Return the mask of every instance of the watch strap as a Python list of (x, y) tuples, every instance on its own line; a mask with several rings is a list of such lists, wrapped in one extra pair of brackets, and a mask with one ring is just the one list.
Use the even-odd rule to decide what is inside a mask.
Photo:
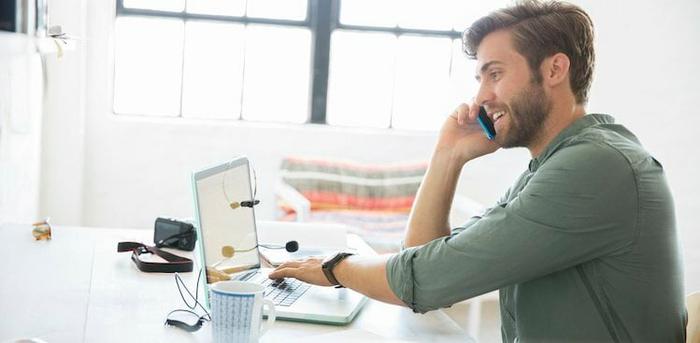
[(337, 288), (344, 288), (338, 281), (334, 274), (333, 270), (337, 264), (346, 258), (355, 254), (346, 252), (340, 252), (335, 255), (331, 258), (326, 261), (322, 264), (322, 270), (324, 274), (330, 283)]

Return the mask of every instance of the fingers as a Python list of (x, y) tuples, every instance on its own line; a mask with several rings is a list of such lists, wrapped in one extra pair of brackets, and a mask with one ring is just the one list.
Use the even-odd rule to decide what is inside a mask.
[(464, 103), (463, 103), (459, 105), (455, 111), (458, 124), (460, 125), (464, 125), (467, 121), (470, 109), (469, 105)]
[(478, 115), (480, 107), (478, 104), (474, 103), (469, 104), (463, 103), (457, 107), (455, 111), (455, 115), (459, 125), (466, 125), (466, 123), (475, 121)]
[(277, 267), (277, 269), (281, 268), (288, 267), (298, 268), (304, 262), (302, 261), (288, 261), (281, 264)]
[(296, 269), (300, 267), (302, 263), (301, 261), (288, 261), (283, 263), (273, 270), (269, 275), (269, 279), (279, 279), (287, 277), (294, 277), (294, 273)]
[(278, 279), (286, 277), (290, 277), (298, 279), (303, 278), (303, 281), (307, 281), (310, 273), (316, 270), (320, 271), (320, 267), (323, 259), (313, 258), (309, 258), (305, 260), (289, 261), (284, 263), (277, 267), (274, 271), (269, 274), (269, 279)]
[(480, 107), (477, 103), (473, 102), (472, 103), (470, 107), (468, 116), (471, 121), (475, 121), (477, 118), (480, 108)]
[(297, 278), (295, 277), (296, 271), (298, 269), (291, 267), (281, 267), (282, 266), (279, 267), (269, 274), (269, 278), (272, 279), (280, 279), (288, 277)]

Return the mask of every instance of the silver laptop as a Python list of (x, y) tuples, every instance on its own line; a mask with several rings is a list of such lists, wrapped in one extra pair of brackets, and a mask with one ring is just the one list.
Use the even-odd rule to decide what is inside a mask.
[(192, 181), (194, 197), (196, 223), (198, 234), (199, 265), (207, 266), (203, 270), (205, 302), (209, 308), (209, 285), (214, 282), (227, 279), (257, 282), (266, 286), (265, 296), (276, 304), (276, 319), (335, 324), (345, 324), (352, 321), (367, 300), (365, 296), (344, 288), (323, 287), (310, 285), (294, 279), (270, 280), (267, 276), (272, 269), (262, 268), (258, 245), (267, 242), (258, 242), (254, 206), (249, 206), (253, 200), (253, 195), (248, 158), (243, 156), (213, 167), (193, 173)]

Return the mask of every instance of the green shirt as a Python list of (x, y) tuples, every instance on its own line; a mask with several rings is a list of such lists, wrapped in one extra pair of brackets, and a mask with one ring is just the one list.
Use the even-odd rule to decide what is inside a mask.
[(537, 158), (531, 160), (528, 168), (495, 206), (452, 231), (451, 235), (434, 240), (422, 246), (404, 249), (387, 262), (387, 275), (391, 290), (416, 312), (425, 313), (499, 288), (503, 342), (684, 342), (686, 318), (682, 270), (676, 231), (673, 201), (660, 163), (644, 150), (634, 135), (608, 115), (594, 114), (584, 116), (559, 134)]

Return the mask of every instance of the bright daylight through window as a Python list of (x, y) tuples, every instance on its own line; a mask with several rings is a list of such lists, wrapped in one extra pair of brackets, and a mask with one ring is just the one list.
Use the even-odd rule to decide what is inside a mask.
[(437, 130), (455, 106), (474, 96), (478, 86), (474, 78), (474, 64), (461, 53), (461, 32), (474, 20), (494, 6), (492, 2), (455, 0), (199, 0), (117, 0), (117, 16), (115, 24), (114, 112), (121, 114), (297, 123), (314, 123), (344, 126), (422, 130)]

